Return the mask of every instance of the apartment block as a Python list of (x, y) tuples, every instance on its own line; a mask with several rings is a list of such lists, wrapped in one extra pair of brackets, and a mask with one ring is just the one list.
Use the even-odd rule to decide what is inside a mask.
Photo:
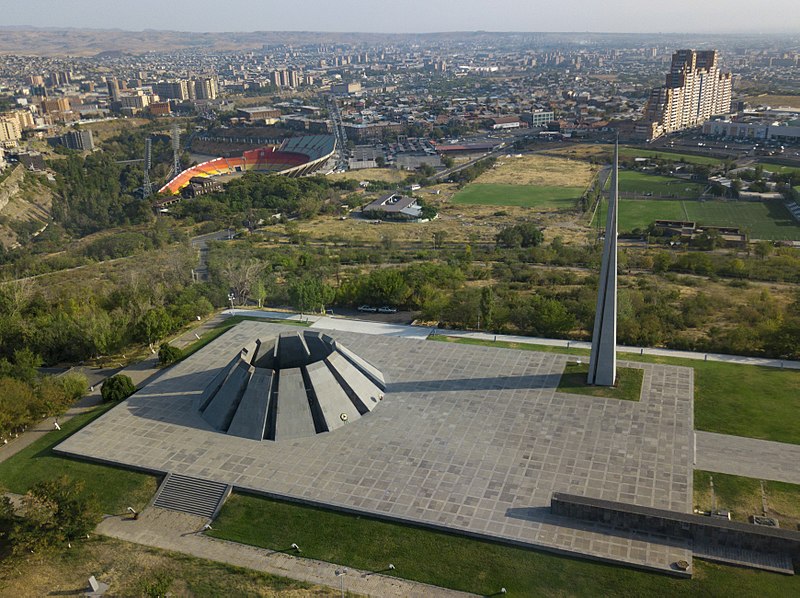
[(666, 76), (665, 85), (652, 90), (645, 110), (644, 125), (647, 135), (651, 138), (656, 138), (665, 134), (701, 125), (715, 115), (726, 114), (730, 112), (732, 82), (730, 73), (721, 73), (718, 66), (718, 56), (716, 50), (704, 51), (680, 50), (673, 53), (670, 71)]

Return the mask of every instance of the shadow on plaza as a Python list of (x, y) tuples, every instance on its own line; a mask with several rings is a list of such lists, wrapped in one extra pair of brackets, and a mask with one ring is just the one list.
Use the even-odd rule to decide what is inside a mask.
[(398, 382), (389, 382), (386, 389), (386, 393), (442, 392), (509, 390), (528, 390), (553, 389), (557, 387), (560, 378), (560, 374), (540, 374), (513, 376), (507, 376), (501, 375), (489, 377), (462, 378), (429, 380), (413, 380)]
[[(196, 373), (175, 377), (160, 377), (164, 370), (155, 375), (150, 383), (129, 398), (126, 403), (132, 415), (166, 423), (212, 430), (199, 414), (198, 408), (199, 398), (207, 384), (211, 382), (218, 371), (224, 366), (201, 373)], [(561, 374), (534, 374), (532, 375), (505, 376), (424, 380), (406, 380), (388, 383), (386, 389), (386, 400), (391, 401), (393, 392), (398, 394), (502, 391), (556, 389)], [(203, 380), (197, 380), (202, 376)]]
[(590, 522), (563, 516), (553, 515), (549, 506), (540, 506), (538, 507), (516, 508), (507, 508), (505, 515), (510, 518), (523, 520), (528, 522), (546, 524), (568, 529), (602, 534), (608, 536), (612, 536), (628, 540), (633, 540), (680, 548), (687, 547), (687, 541), (679, 538), (671, 538), (665, 535), (653, 533), (646, 533), (622, 527), (607, 526), (601, 523)]

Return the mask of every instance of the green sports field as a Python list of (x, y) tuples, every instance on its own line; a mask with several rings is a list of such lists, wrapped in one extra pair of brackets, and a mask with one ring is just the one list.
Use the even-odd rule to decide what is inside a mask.
[[(748, 232), (752, 239), (781, 240), (800, 240), (800, 223), (793, 219), (780, 200), (767, 202), (677, 200), (643, 199), (620, 199), (619, 226), (621, 232), (631, 231), (636, 228), (645, 228), (656, 220), (687, 220), (710, 226), (734, 226)], [(604, 209), (600, 218), (606, 217)]]
[(788, 166), (773, 163), (765, 162), (761, 165), (768, 171), (782, 174), (795, 173), (800, 173), (800, 167)]
[(457, 204), (511, 206), (533, 207), (557, 210), (574, 208), (585, 189), (581, 187), (542, 186), (499, 184), (479, 184), (475, 183), (467, 186), (454, 195), (452, 202)]
[(622, 147), (620, 150), (620, 156), (631, 158), (641, 157), (652, 158), (658, 158), (667, 161), (683, 162), (691, 164), (699, 164), (712, 166), (720, 164), (724, 161), (718, 158), (677, 153), (661, 150), (656, 150)]
[(705, 185), (691, 182), (672, 177), (648, 174), (634, 171), (620, 171), (619, 176), (619, 188), (621, 193), (630, 193), (642, 195), (650, 194), (656, 196), (669, 196), (679, 198), (697, 198), (704, 192)]

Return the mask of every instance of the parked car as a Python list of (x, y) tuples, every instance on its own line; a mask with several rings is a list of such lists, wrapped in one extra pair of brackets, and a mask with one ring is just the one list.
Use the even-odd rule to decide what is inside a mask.
[(389, 306), (383, 306), (376, 310), (380, 313), (385, 314), (393, 314), (397, 312), (397, 309)]
[(368, 305), (363, 305), (356, 308), (361, 312), (367, 312), (374, 313), (378, 311), (377, 307), (373, 307)]

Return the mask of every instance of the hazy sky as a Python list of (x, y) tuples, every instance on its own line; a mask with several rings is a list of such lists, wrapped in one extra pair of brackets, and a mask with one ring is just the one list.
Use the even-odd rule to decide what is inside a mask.
[(685, 32), (779, 32), (800, 33), (800, 0), (402, 0), (45, 0), (0, 0), (0, 25), (26, 25), (49, 27), (119, 28), (129, 30), (154, 29), (190, 31), (361, 31), (365, 32), (500, 31)]

